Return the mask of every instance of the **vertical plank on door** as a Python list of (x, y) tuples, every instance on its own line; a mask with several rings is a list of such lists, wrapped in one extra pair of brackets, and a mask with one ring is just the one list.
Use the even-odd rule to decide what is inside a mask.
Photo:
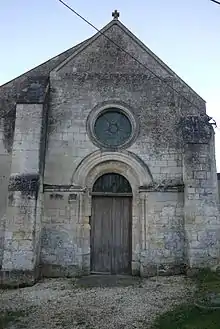
[(132, 237), (131, 230), (132, 232), (131, 223), (131, 213), (132, 197), (121, 197), (113, 196), (115, 197), (94, 196), (92, 200), (91, 232), (91, 270), (95, 272), (108, 272), (113, 274), (126, 273), (131, 273), (131, 241)]
[(97, 197), (93, 197), (92, 202), (91, 230), (91, 270), (95, 272), (111, 272), (111, 233), (111, 217), (112, 199), (110, 198)]
[(131, 231), (132, 231), (131, 224), (131, 197), (113, 197), (113, 205), (112, 210), (113, 208), (112, 223), (112, 251), (113, 249), (112, 258), (112, 273), (122, 274), (131, 273), (131, 238), (132, 240)]

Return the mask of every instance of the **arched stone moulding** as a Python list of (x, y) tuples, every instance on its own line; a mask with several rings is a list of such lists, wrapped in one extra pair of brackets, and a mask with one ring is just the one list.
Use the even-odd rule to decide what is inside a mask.
[[(108, 172), (117, 172), (121, 174), (127, 178), (130, 183), (132, 187), (146, 186), (152, 183), (152, 176), (147, 166), (143, 162), (142, 160), (132, 153), (127, 151), (121, 152), (95, 151), (89, 155), (84, 159), (82, 161), (76, 169), (72, 177), (71, 182), (72, 185), (91, 188), (91, 182), (93, 186), (95, 181), (98, 177), (105, 173), (109, 170)], [(100, 175), (96, 177), (94, 177), (94, 181), (89, 180), (89, 173), (94, 170), (99, 171), (99, 170), (95, 168), (104, 163), (106, 163), (105, 168), (106, 166), (105, 172), (100, 172)]]

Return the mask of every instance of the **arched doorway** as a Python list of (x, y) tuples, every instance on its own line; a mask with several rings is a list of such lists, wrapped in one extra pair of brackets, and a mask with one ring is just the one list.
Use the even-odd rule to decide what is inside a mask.
[(132, 190), (130, 184), (126, 178), (121, 175), (114, 173), (109, 173), (103, 175), (97, 179), (93, 187), (92, 196), (92, 210), (90, 222), (91, 228), (91, 234), (90, 238), (91, 244), (91, 272), (100, 273), (123, 274), (131, 274), (132, 235)]

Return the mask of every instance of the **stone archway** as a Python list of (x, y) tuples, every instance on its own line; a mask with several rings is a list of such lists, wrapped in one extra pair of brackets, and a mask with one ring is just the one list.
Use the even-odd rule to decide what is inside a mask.
[[(92, 192), (93, 186), (97, 179), (103, 175), (109, 173), (115, 173), (121, 175), (126, 178), (130, 185), (132, 190), (132, 217), (131, 221), (132, 241), (131, 264), (131, 271), (133, 275), (140, 272), (140, 253), (142, 246), (143, 218), (141, 200), (139, 190), (139, 186), (146, 186), (152, 183), (152, 177), (147, 166), (136, 156), (130, 152), (125, 151), (121, 152), (107, 152), (95, 151), (84, 159), (77, 168), (74, 173), (71, 181), (72, 185), (78, 186), (87, 192), (81, 194), (81, 200), (80, 211), (82, 224), (89, 228), (86, 234), (86, 239), (88, 239), (88, 247), (90, 251), (90, 221), (92, 213)], [(90, 255), (89, 257), (87, 267), (90, 266)]]

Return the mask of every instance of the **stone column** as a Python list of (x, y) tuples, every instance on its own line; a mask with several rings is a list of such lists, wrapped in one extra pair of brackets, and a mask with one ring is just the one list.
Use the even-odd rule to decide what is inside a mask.
[(82, 274), (86, 275), (90, 273), (90, 256), (91, 258), (90, 249), (90, 223), (92, 202), (92, 198), (89, 190), (83, 189), (80, 196), (81, 208), (80, 206), (81, 212), (80, 224), (81, 228), (81, 238), (80, 236), (81, 242), (82, 262)]
[(140, 271), (139, 271), (141, 276), (145, 276), (149, 275), (149, 266), (146, 271), (146, 267), (149, 261), (148, 255), (149, 247), (148, 224), (149, 226), (148, 209), (148, 192), (144, 190), (140, 190), (139, 193), (139, 201), (140, 199), (139, 206), (140, 220), (141, 228), (140, 226), (141, 236), (141, 240), (140, 261), (139, 259), (140, 265)]
[(41, 199), (40, 194), (42, 169), (39, 165), (44, 161), (41, 157), (42, 151), (42, 132), (43, 104), (17, 104), (16, 109), (16, 116), (14, 138), (12, 153), (11, 175), (9, 181), (8, 206), (7, 204), (4, 250), (1, 275), (1, 283), (8, 285), (22, 285), (32, 284), (35, 280), (37, 275), (36, 270), (39, 258), (41, 208)]
[(184, 145), (183, 164), (183, 177), (185, 188), (184, 196), (185, 202), (184, 206), (185, 222), (185, 255), (187, 263), (189, 269), (205, 267), (211, 267), (219, 262), (219, 250), (220, 224), (218, 206), (218, 197), (214, 142), (214, 131), (206, 115), (199, 117), (187, 117), (182, 123), (182, 129)]

